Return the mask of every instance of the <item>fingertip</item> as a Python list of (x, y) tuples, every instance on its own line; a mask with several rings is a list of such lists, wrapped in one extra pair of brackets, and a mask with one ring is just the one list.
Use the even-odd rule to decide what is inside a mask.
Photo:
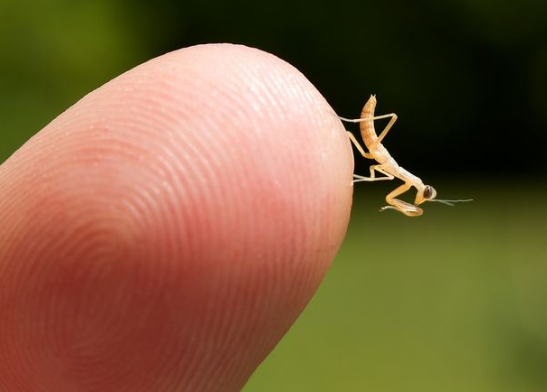
[[(118, 390), (238, 390), (294, 321), (317, 288), (345, 235), (351, 205), (353, 160), (349, 141), (339, 120), (320, 93), (298, 70), (271, 54), (243, 46), (222, 44), (186, 48), (147, 62), (94, 91), (52, 122), (0, 168), (0, 220), (4, 225), (0, 235), (0, 323), (0, 365), (0, 380), (10, 380), (13, 391)], [(38, 374), (40, 386), (25, 374)]]

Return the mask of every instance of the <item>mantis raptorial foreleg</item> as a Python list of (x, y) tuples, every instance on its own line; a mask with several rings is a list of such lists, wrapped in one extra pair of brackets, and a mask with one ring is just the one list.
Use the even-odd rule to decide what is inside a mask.
[(394, 209), (408, 216), (417, 216), (422, 215), (423, 211), (421, 208), (409, 203), (396, 198), (398, 196), (408, 191), (414, 184), (407, 182), (397, 188), (391, 192), (386, 196), (386, 201), (389, 205), (381, 208), (380, 211), (383, 211), (387, 209)]
[(406, 192), (411, 188), (413, 184), (409, 182), (406, 182), (398, 187), (394, 190), (389, 193), (386, 197), (386, 202), (389, 204), (393, 204), (393, 200), (399, 200), (394, 198)]

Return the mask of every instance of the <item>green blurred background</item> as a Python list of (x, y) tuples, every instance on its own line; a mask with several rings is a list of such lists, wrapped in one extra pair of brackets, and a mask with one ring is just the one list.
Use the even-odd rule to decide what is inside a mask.
[[(148, 59), (177, 48), (205, 42), (234, 42), (265, 49), (294, 64), (314, 83), (341, 116), (357, 117), (366, 98), (374, 92), (379, 98), (378, 113), (397, 112), (400, 119), (384, 143), (401, 164), (437, 188), (440, 198), (474, 198), (475, 202), (452, 207), (427, 203), (425, 216), (411, 219), (391, 211), (377, 212), (394, 183), (357, 184), (352, 219), (345, 242), (324, 284), (298, 322), (249, 382), (244, 392), (272, 391), (479, 392), (543, 392), (547, 390), (547, 208), (546, 204), (547, 134), (547, 2), (543, 0), (499, 1), (491, 0), (343, 1), (211, 1), (182, 0), (136, 1), (0, 0), (0, 160), (6, 159), (21, 144), (79, 98), (124, 71)], [(356, 172), (366, 173), (366, 162), (357, 158)]]

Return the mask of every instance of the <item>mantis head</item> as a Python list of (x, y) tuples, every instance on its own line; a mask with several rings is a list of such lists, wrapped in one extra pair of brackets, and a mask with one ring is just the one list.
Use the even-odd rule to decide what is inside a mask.
[(454, 203), (463, 202), (468, 202), (474, 199), (466, 199), (450, 200), (436, 199), (437, 193), (433, 187), (429, 185), (424, 185), (420, 187), (419, 186), (415, 201), (416, 206), (426, 201), (430, 201), (439, 202), (446, 205), (450, 206), (454, 206)]
[(416, 206), (421, 204), (426, 201), (433, 201), (435, 198), (437, 194), (436, 190), (431, 186), (429, 185), (423, 185), (419, 187), (418, 186), (418, 191), (416, 195), (415, 202)]
[(420, 184), (416, 186), (417, 192), (414, 204), (412, 204), (396, 198), (385, 198), (389, 205), (381, 208), (380, 212), (389, 209), (394, 209), (402, 213), (407, 216), (414, 217), (421, 216), (423, 213), (423, 209), (417, 206), (427, 201), (439, 202), (450, 206), (454, 206), (454, 203), (461, 202), (468, 202), (474, 199), (456, 200), (448, 200), (436, 199), (437, 193), (433, 186)]
[(448, 200), (436, 199), (437, 193), (433, 186), (420, 184), (422, 185), (417, 186), (417, 192), (414, 204), (409, 203), (395, 198), (388, 200), (389, 205), (382, 208), (380, 211), (383, 211), (387, 209), (394, 209), (402, 213), (407, 216), (414, 217), (421, 216), (423, 213), (423, 209), (417, 206), (427, 201), (439, 202), (450, 206), (454, 206), (454, 203), (461, 202), (467, 202), (472, 201), (472, 199), (458, 200)]

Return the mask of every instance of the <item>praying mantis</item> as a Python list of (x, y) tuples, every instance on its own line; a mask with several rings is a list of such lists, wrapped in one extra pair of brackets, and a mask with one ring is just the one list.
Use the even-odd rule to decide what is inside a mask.
[[(411, 217), (423, 215), (423, 209), (417, 206), (427, 201), (440, 202), (451, 206), (455, 203), (472, 201), (472, 199), (460, 200), (444, 200), (436, 199), (437, 192), (432, 186), (424, 184), (421, 179), (400, 166), (381, 143), (397, 119), (397, 115), (393, 113), (379, 116), (373, 116), (377, 102), (376, 98), (373, 94), (363, 107), (360, 119), (350, 119), (339, 117), (343, 122), (360, 123), (360, 132), (368, 152), (366, 152), (351, 132), (347, 132), (351, 141), (363, 157), (377, 161), (378, 163), (370, 166), (370, 177), (355, 175), (353, 182), (365, 182), (399, 179), (405, 182), (386, 196), (387, 205), (379, 210), (393, 209)], [(396, 197), (410, 190), (411, 186), (417, 189), (414, 205)], [(374, 127), (374, 120), (390, 118), (389, 122), (378, 136)], [(384, 176), (376, 178), (376, 172), (383, 174)]]

